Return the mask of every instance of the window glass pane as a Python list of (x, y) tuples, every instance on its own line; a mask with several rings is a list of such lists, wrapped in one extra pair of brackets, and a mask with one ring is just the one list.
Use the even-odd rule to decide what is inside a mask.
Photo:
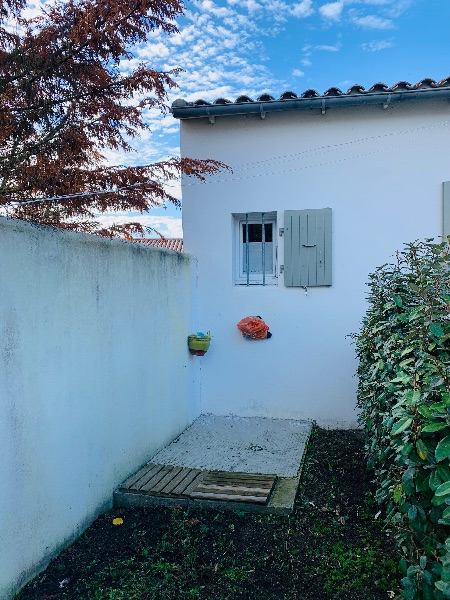
[[(262, 245), (260, 241), (259, 243), (248, 243), (249, 259), (249, 273), (262, 274)], [(265, 274), (273, 274), (273, 243), (269, 243), (265, 242)], [(243, 252), (243, 272), (247, 274), (246, 251), (247, 245), (243, 244), (242, 248)], [(249, 233), (249, 239), (250, 237), (250, 231)]]
[[(248, 226), (249, 238), (249, 242), (262, 242), (262, 224), (249, 223)], [(272, 223), (265, 223), (265, 242), (272, 242)], [(242, 226), (243, 230), (243, 243), (246, 243), (246, 227), (245, 222)]]

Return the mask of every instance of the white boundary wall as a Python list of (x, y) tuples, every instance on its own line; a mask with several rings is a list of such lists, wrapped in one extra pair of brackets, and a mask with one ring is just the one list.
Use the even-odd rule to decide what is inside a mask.
[(199, 413), (199, 360), (187, 352), (187, 335), (196, 328), (196, 260), (187, 255), (124, 242), (37, 226), (1, 217), (0, 222), (0, 548), (0, 598), (4, 600), (47, 563), (55, 553), (74, 538), (103, 510), (112, 505), (112, 494), (117, 485), (190, 424)]
[[(349, 334), (358, 330), (365, 311), (368, 275), (378, 266), (395, 259), (394, 253), (409, 241), (442, 235), (442, 182), (450, 180), (449, 104), (447, 100), (390, 105), (385, 111), (381, 105), (368, 107), (330, 108), (323, 116), (319, 110), (266, 113), (264, 120), (258, 115), (217, 117), (212, 125), (207, 118), (181, 121), (181, 156), (220, 159), (233, 168), (198, 186), (188, 178), (183, 184), (183, 214), (184, 248), (198, 258), (200, 312), (205, 329), (211, 329), (212, 345), (202, 364), (202, 413), (316, 420), (322, 426), (356, 426), (356, 357)], [(285, 287), (282, 273), (276, 286), (235, 286), (233, 282), (233, 213), (277, 211), (277, 228), (284, 227), (284, 210), (319, 209), (332, 208), (332, 287), (310, 288), (306, 297), (304, 289)], [(248, 315), (261, 315), (274, 335), (267, 341), (245, 341), (240, 335), (235, 323)], [(284, 238), (277, 236), (279, 266), (284, 264)]]

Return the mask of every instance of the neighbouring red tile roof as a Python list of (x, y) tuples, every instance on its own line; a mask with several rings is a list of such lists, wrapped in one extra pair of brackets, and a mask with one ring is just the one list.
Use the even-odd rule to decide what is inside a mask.
[(137, 238), (132, 241), (139, 243), (160, 248), (167, 249), (179, 252), (183, 252), (183, 238)]

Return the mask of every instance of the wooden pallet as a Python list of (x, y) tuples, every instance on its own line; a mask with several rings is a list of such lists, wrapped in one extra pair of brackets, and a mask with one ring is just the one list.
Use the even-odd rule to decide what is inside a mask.
[(277, 478), (273, 475), (267, 475), (210, 471), (155, 464), (150, 463), (121, 485), (120, 491), (169, 498), (182, 498), (266, 504)]
[(204, 471), (194, 469), (155, 464), (150, 463), (122, 484), (120, 489), (124, 491), (130, 491), (152, 495), (171, 497), (180, 497), (189, 498), (190, 491), (195, 487), (199, 479), (204, 476)]
[(190, 493), (190, 498), (202, 499), (247, 502), (262, 504), (266, 504), (276, 480), (276, 475), (265, 475), (242, 473), (220, 472), (207, 472)]

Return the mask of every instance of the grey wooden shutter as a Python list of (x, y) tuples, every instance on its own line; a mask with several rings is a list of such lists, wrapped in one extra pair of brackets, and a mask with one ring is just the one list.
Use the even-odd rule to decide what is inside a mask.
[(332, 233), (331, 220), (331, 207), (322, 209), (310, 209), (293, 211), (287, 210), (284, 214), (284, 280), (285, 286), (291, 287), (302, 286), (300, 287), (328, 286), (332, 284), (331, 252)]
[(446, 237), (450, 235), (450, 182), (443, 182), (443, 236)]

